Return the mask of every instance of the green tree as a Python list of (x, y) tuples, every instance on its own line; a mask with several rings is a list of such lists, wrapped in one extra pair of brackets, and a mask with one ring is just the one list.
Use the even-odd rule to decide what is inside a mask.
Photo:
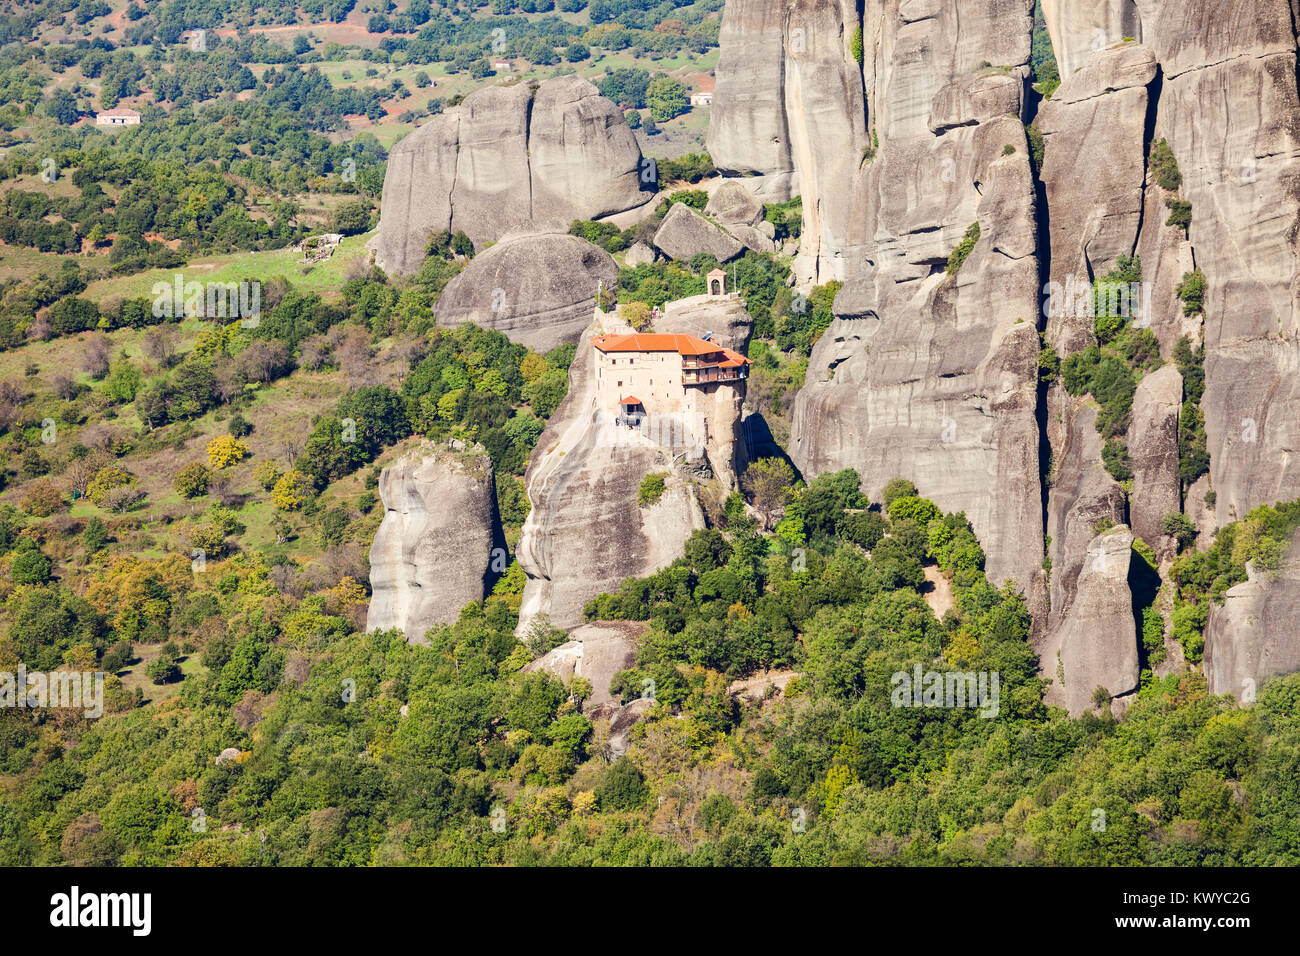
[(646, 94), (646, 101), (652, 118), (660, 123), (669, 120), (688, 111), (689, 101), (685, 87), (679, 80), (666, 76), (660, 76), (650, 82)]

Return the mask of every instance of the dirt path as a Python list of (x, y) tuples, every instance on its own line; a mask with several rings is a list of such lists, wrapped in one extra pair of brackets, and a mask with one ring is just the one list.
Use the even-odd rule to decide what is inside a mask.
[(950, 583), (938, 568), (934, 565), (926, 565), (923, 569), (928, 586), (923, 593), (924, 598), (937, 618), (942, 619), (944, 613), (954, 605), (954, 599)]

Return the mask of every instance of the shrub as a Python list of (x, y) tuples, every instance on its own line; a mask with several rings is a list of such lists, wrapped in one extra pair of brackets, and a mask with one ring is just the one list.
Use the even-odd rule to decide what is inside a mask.
[(906, 479), (896, 478), (887, 483), (882, 493), (882, 502), (886, 509), (897, 499), (910, 496), (914, 497), (918, 496), (918, 490), (912, 482)]
[(134, 483), (135, 479), (130, 473), (115, 465), (108, 465), (100, 469), (88, 484), (86, 494), (94, 504), (100, 507), (105, 507), (108, 493), (113, 490)]
[(211, 476), (209, 469), (200, 462), (192, 462), (180, 470), (174, 478), (174, 489), (183, 498), (190, 500), (206, 494), (209, 488)]
[(979, 223), (975, 222), (968, 229), (964, 237), (950, 255), (945, 271), (951, 276), (956, 276), (964, 262), (974, 248), (981, 234)]
[(103, 548), (108, 540), (108, 532), (104, 523), (99, 517), (92, 517), (88, 523), (82, 537), (83, 543), (89, 553), (94, 554)]
[(1189, 316), (1203, 313), (1203, 302), (1206, 289), (1206, 278), (1202, 270), (1198, 268), (1192, 272), (1185, 273), (1176, 290), (1177, 295), (1183, 303), (1183, 314)]
[(1194, 541), (1199, 532), (1195, 525), (1186, 515), (1179, 512), (1172, 512), (1165, 515), (1162, 525), (1162, 529), (1166, 535), (1170, 535), (1176, 539), (1180, 550), (1184, 549)]
[(894, 498), (886, 508), (891, 522), (910, 519), (915, 521), (923, 528), (941, 515), (937, 506), (927, 499), (912, 495)]
[(145, 672), (154, 684), (159, 685), (176, 681), (181, 677), (181, 670), (178, 662), (174, 654), (165, 651), (145, 667)]
[(128, 511), (145, 500), (147, 493), (132, 484), (111, 489), (105, 496), (104, 507), (108, 510), (117, 513)]
[(1153, 176), (1158, 184), (1164, 189), (1171, 192), (1180, 189), (1182, 182), (1182, 177), (1175, 157), (1166, 139), (1162, 138), (1153, 145), (1150, 160), (1150, 165)]
[(616, 760), (607, 770), (601, 782), (595, 789), (595, 795), (602, 810), (634, 810), (644, 803), (649, 793), (644, 776), (625, 755)]
[(206, 449), (209, 462), (214, 468), (223, 469), (238, 463), (249, 455), (249, 451), (245, 443), (231, 435), (220, 435), (210, 441)]
[(310, 495), (312, 484), (309, 477), (295, 469), (291, 469), (278, 479), (271, 492), (272, 502), (276, 509), (290, 511), (298, 510)]
[(667, 473), (656, 472), (646, 475), (642, 480), (638, 493), (638, 504), (643, 507), (651, 506), (661, 498), (665, 490)]
[(254, 425), (245, 418), (240, 413), (236, 412), (230, 419), (228, 425), (228, 433), (237, 438), (245, 437), (252, 433)]
[(1166, 197), (1165, 202), (1166, 207), (1170, 209), (1170, 215), (1165, 225), (1181, 227), (1186, 234), (1192, 220), (1192, 204), (1188, 201), (1172, 197)]
[(1130, 480), (1133, 476), (1130, 458), (1124, 441), (1116, 437), (1106, 439), (1102, 453), (1103, 462), (1107, 470), (1116, 481), (1123, 482)]
[(259, 464), (254, 473), (256, 479), (263, 489), (269, 491), (273, 489), (284, 473), (271, 461), (267, 460)]
[(21, 504), (24, 510), (35, 517), (45, 517), (62, 508), (64, 504), (63, 494), (52, 480), (43, 480), (34, 483), (28, 488)]
[(52, 570), (52, 561), (38, 549), (33, 547), (21, 551), (15, 556), (11, 570), (11, 579), (18, 584), (42, 584), (49, 580)]

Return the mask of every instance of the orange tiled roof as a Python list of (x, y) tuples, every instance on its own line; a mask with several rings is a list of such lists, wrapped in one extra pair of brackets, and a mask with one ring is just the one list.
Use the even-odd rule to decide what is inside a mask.
[(641, 400), (633, 396), (628, 396), (621, 400), (620, 404), (626, 406), (633, 406), (642, 404)]
[(750, 360), (734, 351), (691, 335), (680, 333), (629, 333), (625, 334), (609, 334), (591, 339), (592, 344), (601, 352), (647, 352), (674, 351), (683, 356), (698, 356), (722, 353), (731, 364), (726, 367), (734, 367), (740, 364), (750, 364)]

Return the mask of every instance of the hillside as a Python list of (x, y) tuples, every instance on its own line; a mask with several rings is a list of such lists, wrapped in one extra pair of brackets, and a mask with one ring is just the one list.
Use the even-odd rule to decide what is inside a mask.
[[(1300, 39), (1293, 1), (1231, 2), (1213, 17), (1199, 0), (798, 0), (513, 0), (279, 5), (86, 0), (24, 6), (0, 18), (0, 542), (0, 860), (9, 866), (840, 866), (1275, 867), (1300, 864), (1300, 640), (1294, 627), (1300, 560), (1300, 474), (1294, 461), (1300, 363)], [(102, 697), (28, 699), (17, 673), (74, 675)]]

